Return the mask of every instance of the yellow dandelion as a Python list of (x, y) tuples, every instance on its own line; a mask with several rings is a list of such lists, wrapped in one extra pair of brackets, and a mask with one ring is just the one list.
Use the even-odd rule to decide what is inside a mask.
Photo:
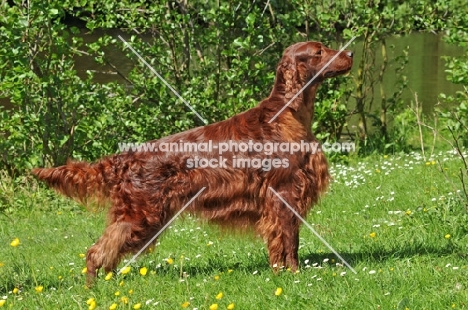
[(139, 310), (137, 309), (141, 309), (142, 304), (140, 303), (138, 303), (134, 305), (133, 308), (134, 309)]
[(87, 304), (89, 305), (88, 309), (90, 310), (94, 310), (95, 309), (97, 305), (95, 299), (93, 298), (91, 298), (87, 300)]
[(368, 235), (372, 238), (375, 238), (376, 236), (376, 232), (372, 232)]
[(86, 255), (82, 253), (80, 253), (79, 256), (80, 258), (84, 258)]
[(114, 273), (110, 272), (105, 276), (105, 280), (108, 281), (112, 278), (113, 274)]
[(191, 304), (187, 301), (181, 304), (182, 309), (183, 308), (186, 308)]
[(119, 286), (123, 287), (122, 286), (124, 285), (124, 281), (122, 280), (119, 284)]
[(407, 210), (405, 213), (407, 214), (405, 215), (411, 215), (412, 213), (412, 211), (411, 210)]
[(171, 258), (167, 258), (166, 261), (169, 265), (172, 265), (173, 263), (173, 259)]
[(432, 163), (429, 162), (424, 163), (427, 165), (425, 166), (428, 166)]
[(280, 296), (282, 294), (283, 290), (281, 287), (278, 287), (275, 292), (276, 297), (277, 296)]
[(60, 275), (59, 277), (58, 275), (58, 279), (61, 280), (64, 278)]
[(4, 263), (2, 262), (0, 262), (0, 267), (3, 267), (4, 265)]
[(12, 292), (14, 293), (12, 294), (17, 294), (19, 291), (19, 289), (15, 287)]
[(436, 161), (432, 160), (434, 161), (431, 161), (431, 164), (434, 165), (436, 164)]
[(43, 286), (37, 286), (36, 285), (35, 290), (37, 293), (41, 293), (43, 290)]
[(131, 289), (127, 292), (130, 294), (133, 294), (134, 290), (133, 292), (133, 289)]
[(228, 310), (231, 310), (235, 308), (235, 307), (234, 303), (230, 303), (227, 307)]
[(129, 266), (127, 266), (121, 269), (121, 274), (127, 274), (131, 271), (131, 267)]
[(380, 173), (380, 170), (378, 169), (374, 170), (377, 172), (375, 173)]
[(228, 274), (233, 272), (233, 270), (232, 269), (228, 269)]
[(1, 301), (0, 299), (0, 307), (3, 307), (5, 305), (6, 301), (7, 300), (2, 299)]
[(218, 300), (219, 300), (223, 297), (223, 293), (221, 292), (219, 292), (216, 296), (215, 298)]
[(113, 303), (110, 307), (109, 305), (109, 310), (115, 310), (116, 309), (118, 305), (115, 303)]
[(216, 275), (215, 277), (214, 275), (214, 280), (217, 281), (218, 281), (220, 277), (218, 276), (220, 275)]
[(82, 274), (86, 274), (87, 272), (87, 267), (84, 267), (81, 272)]
[(445, 239), (450, 239), (451, 237), (451, 235), (450, 234), (446, 234), (445, 237)]
[(17, 247), (20, 243), (20, 242), (19, 238), (16, 238), (12, 240), (10, 244), (10, 246), (15, 247)]
[(210, 305), (209, 309), (212, 310), (217, 310), (218, 308), (218, 304), (213, 304), (211, 305)]
[(114, 294), (115, 296), (119, 296), (120, 294), (119, 290), (118, 292), (117, 290)]
[(337, 275), (336, 272), (333, 272), (332, 275), (334, 277)]
[(147, 274), (148, 270), (146, 267), (142, 267), (139, 272), (140, 272), (141, 275), (144, 276)]
[(121, 297), (120, 301), (125, 304), (128, 304), (129, 298), (125, 296), (124, 296), (122, 297)]

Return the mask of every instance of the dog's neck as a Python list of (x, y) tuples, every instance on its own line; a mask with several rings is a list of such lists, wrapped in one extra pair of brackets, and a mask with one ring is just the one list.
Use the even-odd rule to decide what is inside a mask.
[[(314, 109), (316, 93), (320, 83), (316, 83), (309, 86), (295, 99), (294, 106), (297, 106), (297, 110), (291, 107), (293, 103), (290, 103), (290, 107), (283, 111), (283, 112), (291, 115), (303, 126), (306, 131), (310, 131), (313, 119), (314, 113)], [(281, 91), (276, 93), (272, 94), (273, 97), (277, 97), (282, 104), (282, 105), (277, 108), (282, 108), (291, 100), (284, 97), (286, 96)]]
[[(305, 136), (313, 136), (311, 128), (314, 114), (314, 105), (316, 93), (320, 83), (309, 85), (295, 100), (294, 103), (290, 103), (288, 108), (284, 109), (277, 117), (275, 121), (282, 125), (280, 126), (284, 132), (283, 134), (292, 140), (299, 139)], [(259, 105), (262, 106), (268, 111), (269, 111), (267, 119), (270, 119), (287, 104), (290, 100), (285, 97), (284, 84), (275, 85), (269, 97)], [(298, 108), (296, 109), (291, 107), (292, 105)], [(287, 127), (283, 125), (287, 123)]]
[(302, 96), (302, 100), (297, 111), (291, 110), (292, 114), (304, 127), (307, 131), (311, 130), (314, 114), (315, 101), (317, 90), (320, 84), (313, 84), (308, 87), (303, 91)]

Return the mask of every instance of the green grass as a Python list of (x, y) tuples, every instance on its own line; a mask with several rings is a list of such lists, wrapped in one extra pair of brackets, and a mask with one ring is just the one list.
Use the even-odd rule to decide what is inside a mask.
[[(100, 235), (105, 225), (105, 214), (87, 212), (76, 204), (45, 189), (26, 178), (13, 181), (5, 176), (0, 178), (0, 298), (5, 300), (5, 309), (89, 309), (87, 301), (93, 297), (98, 309), (107, 309), (115, 303), (118, 309), (133, 309), (139, 302), (142, 309), (182, 309), (182, 303), (189, 302), (187, 309), (209, 309), (211, 305), (218, 304), (218, 309), (225, 309), (233, 302), (236, 309), (457, 309), (468, 307), (468, 214), (456, 191), (460, 186), (455, 175), (462, 164), (456, 157), (444, 152), (433, 158), (442, 162), (448, 177), (454, 181), (455, 187), (440, 173), (437, 161), (424, 161), (418, 153), (385, 157), (375, 156), (364, 159), (353, 159), (349, 165), (333, 165), (332, 170), (335, 179), (328, 194), (309, 214), (308, 221), (356, 270), (357, 275), (343, 265), (306, 227), (302, 228), (300, 242), (301, 272), (294, 274), (286, 270), (274, 274), (268, 265), (265, 245), (256, 238), (222, 232), (215, 226), (206, 225), (190, 217), (175, 222), (162, 237), (152, 253), (141, 256), (127, 275), (114, 275), (107, 281), (102, 273), (94, 288), (85, 288), (84, 261), (81, 256)], [(9, 244), (17, 237), (21, 243), (15, 247)], [(148, 270), (144, 277), (138, 272), (143, 266)], [(276, 288), (282, 288), (282, 294), (275, 296)], [(223, 298), (215, 299), (221, 291)], [(43, 291), (35, 291), (42, 285)]]

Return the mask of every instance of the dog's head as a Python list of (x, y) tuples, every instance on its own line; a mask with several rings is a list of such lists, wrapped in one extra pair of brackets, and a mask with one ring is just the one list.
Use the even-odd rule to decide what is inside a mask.
[[(321, 42), (301, 42), (288, 47), (285, 51), (278, 67), (277, 74), (277, 83), (284, 83), (284, 94), (285, 99), (289, 100), (295, 96), (303, 86), (313, 79), (310, 85), (318, 84), (327, 78), (337, 76), (349, 72), (353, 63), (353, 52), (348, 50), (344, 50), (340, 53), (339, 51), (327, 48)], [(289, 106), (297, 111), (303, 98), (301, 93)]]

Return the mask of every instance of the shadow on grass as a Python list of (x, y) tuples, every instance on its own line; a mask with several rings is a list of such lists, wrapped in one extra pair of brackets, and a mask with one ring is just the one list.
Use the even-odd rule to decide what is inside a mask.
[[(263, 255), (255, 255), (251, 259), (244, 261), (233, 261), (232, 259), (219, 257), (211, 258), (206, 262), (202, 263), (197, 263), (192, 261), (184, 263), (181, 270), (179, 265), (168, 265), (156, 269), (157, 275), (162, 277), (178, 279), (181, 275), (184, 272), (192, 277), (212, 277), (225, 274), (230, 270), (247, 275), (255, 274), (270, 273), (272, 269), (269, 265), (268, 260), (267, 251), (265, 250)], [(460, 249), (449, 245), (442, 247), (421, 244), (419, 245), (409, 245), (405, 247), (396, 249), (379, 249), (367, 252), (357, 252), (353, 253), (345, 252), (339, 254), (353, 267), (363, 263), (383, 263), (387, 261), (396, 261), (413, 257), (424, 257), (438, 259), (445, 256), (456, 255), (462, 258), (467, 258), (468, 254)], [(334, 259), (336, 263), (341, 262), (333, 253), (329, 252), (317, 253), (309, 252), (308, 254), (300, 256), (300, 269), (305, 267), (304, 263), (307, 259), (310, 266), (316, 263), (320, 265), (324, 264), (324, 260), (329, 259), (327, 263), (332, 269), (335, 265), (330, 263), (330, 259)], [(0, 295), (7, 295), (15, 287), (19, 286), (24, 288), (29, 287), (35, 287), (37, 283), (33, 276), (22, 278), (20, 283), (12, 277), (7, 277), (6, 281), (0, 287)], [(68, 279), (69, 283), (64, 283), (59, 280), (50, 280), (45, 284), (46, 288), (59, 287), (63, 287), (67, 285), (85, 285), (85, 277), (76, 276)], [(104, 276), (101, 270), (96, 286), (103, 280)], [(137, 260), (135, 264), (133, 273), (138, 273), (139, 264)]]
[[(463, 258), (468, 257), (468, 253), (464, 252), (460, 249), (450, 245), (439, 247), (428, 245), (420, 244), (418, 245), (409, 245), (405, 247), (392, 249), (379, 249), (367, 252), (356, 252), (352, 253), (346, 252), (339, 253), (347, 262), (353, 266), (362, 263), (383, 263), (387, 261), (393, 261), (407, 258), (424, 256), (438, 258), (451, 255), (457, 255)], [(326, 259), (335, 259), (336, 263), (341, 261), (337, 258), (335, 254), (331, 253), (310, 253), (303, 257), (302, 257), (301, 261), (309, 260), (309, 264), (317, 263), (321, 263)]]
[[(352, 266), (364, 263), (383, 263), (387, 261), (396, 261), (413, 257), (423, 257), (438, 259), (445, 256), (456, 255), (462, 258), (468, 258), (468, 253), (463, 252), (461, 248), (456, 248), (450, 245), (443, 247), (439, 247), (421, 244), (417, 245), (412, 244), (402, 248), (388, 249), (378, 249), (374, 251), (364, 252), (353, 252), (355, 253), (344, 252), (339, 254)], [(234, 261), (221, 257), (211, 258), (203, 264), (198, 264), (191, 262), (183, 266), (182, 271), (193, 277), (198, 275), (206, 277), (224, 273), (231, 269), (232, 270), (246, 274), (271, 272), (272, 269), (269, 264), (266, 248), (262, 255), (255, 255), (250, 260), (244, 261)], [(300, 269), (305, 267), (304, 263), (307, 259), (310, 266), (315, 263), (322, 264), (325, 259), (340, 261), (333, 253), (329, 252), (317, 253), (310, 252), (305, 255), (300, 255)], [(172, 274), (180, 275), (180, 268), (160, 268), (156, 272), (161, 275), (168, 276)]]

